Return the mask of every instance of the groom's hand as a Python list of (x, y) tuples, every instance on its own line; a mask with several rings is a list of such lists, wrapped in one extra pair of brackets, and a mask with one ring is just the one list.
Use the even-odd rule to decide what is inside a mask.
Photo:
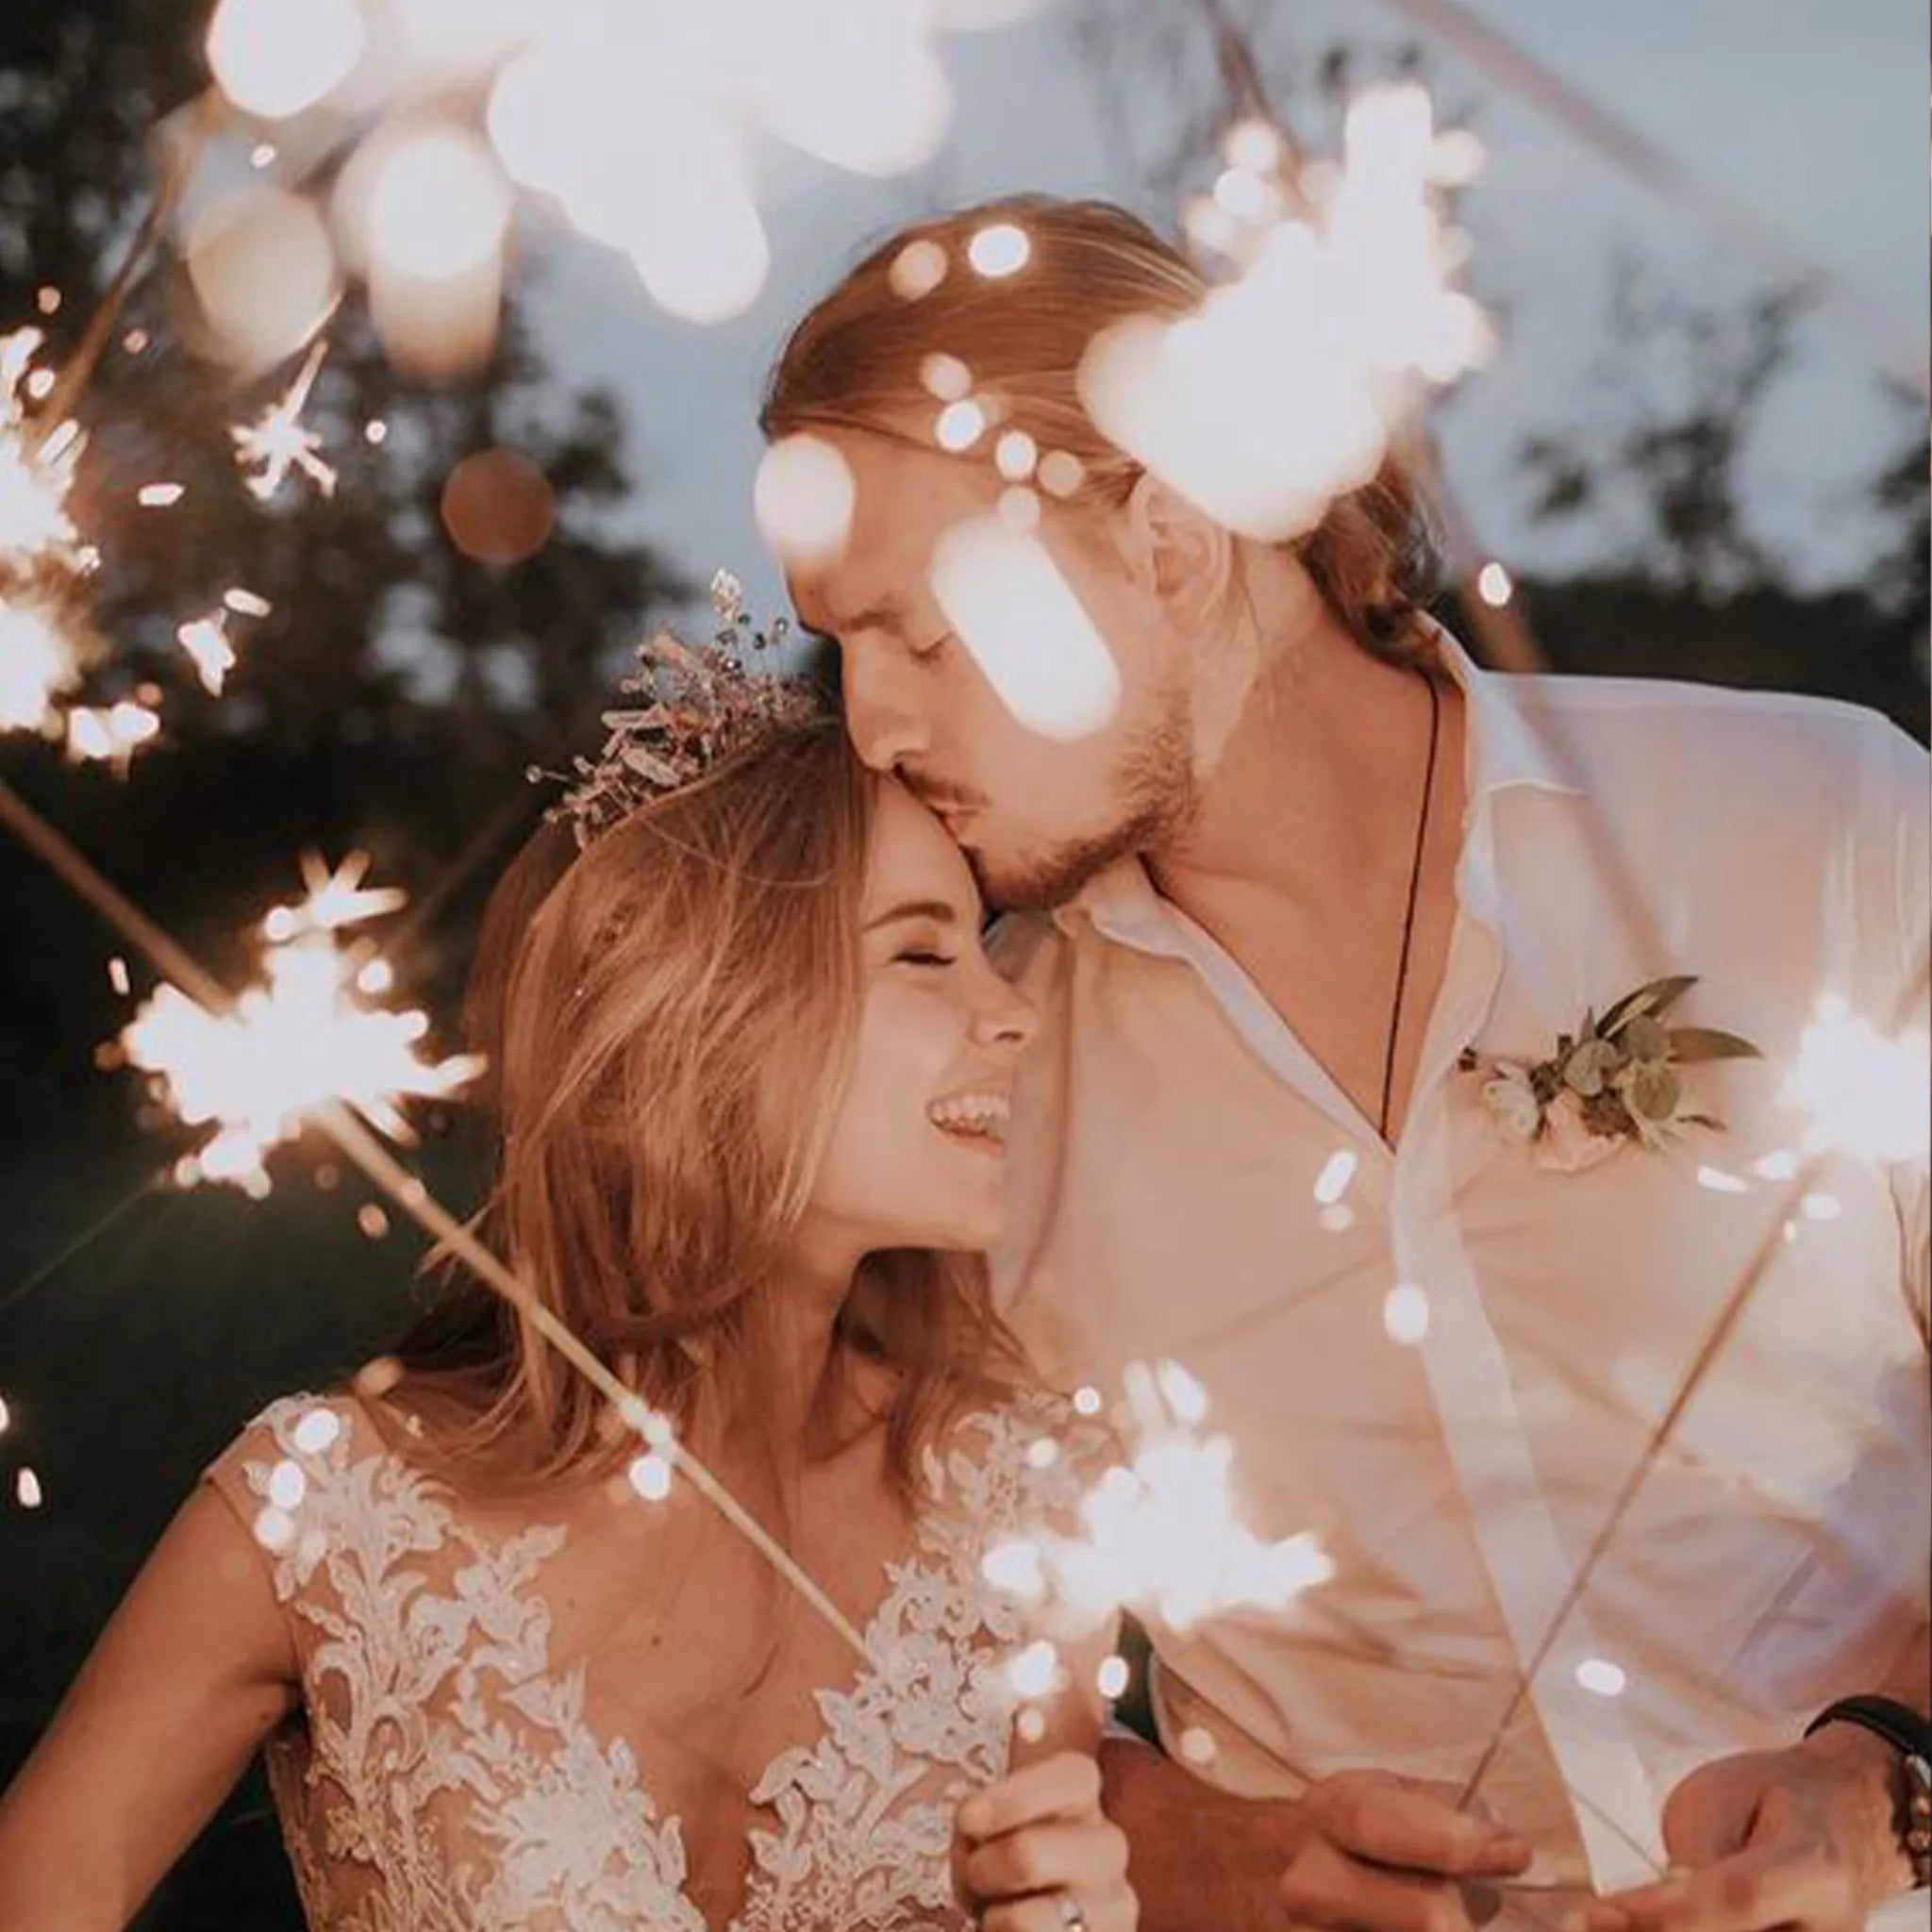
[(1532, 1860), (1532, 1848), (1522, 1837), (1456, 1807), (1454, 1789), (1376, 1772), (1352, 1772), (1322, 1780), (1309, 1789), (1297, 1807), (1301, 1830), (1280, 1885), (1281, 1897), (1292, 1924), (1348, 1932), (1469, 1932), (1495, 1910), (1493, 1882), (1520, 1875)]
[(1589, 1932), (1760, 1932), (1772, 1926), (1800, 1928), (1800, 1932), (1858, 1932), (1872, 1905), (1911, 1886), (1911, 1869), (1897, 1840), (1892, 1796), (1897, 1758), (1889, 1744), (1854, 1726), (1839, 1724), (1787, 1750), (1733, 1755), (1703, 1766), (1676, 1787), (1666, 1806), (1662, 1829), (1674, 1870), (1663, 1881), (1606, 1898), (1588, 1914)]

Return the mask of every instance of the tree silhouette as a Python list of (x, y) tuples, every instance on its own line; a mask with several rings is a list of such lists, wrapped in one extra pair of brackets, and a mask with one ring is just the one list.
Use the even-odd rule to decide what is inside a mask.
[[(1660, 587), (1705, 599), (1781, 581), (1778, 563), (1754, 536), (1744, 504), (1742, 466), (1763, 408), (1790, 359), (1792, 329), (1807, 305), (1803, 292), (1789, 288), (1762, 292), (1741, 308), (1706, 307), (1657, 290), (1636, 258), (1626, 254), (1614, 266), (1605, 343), (1588, 390), (1597, 421), (1531, 436), (1521, 455), (1536, 491), (1532, 514), (1549, 522), (1595, 511), (1612, 491), (1639, 513), (1641, 531), (1623, 567), (1650, 575)], [(1676, 376), (1668, 392), (1656, 379), (1660, 369)]]
[[(92, 435), (74, 498), (80, 520), (106, 558), (92, 601), (105, 652), (102, 689), (146, 679), (192, 685), (174, 630), (240, 581), (275, 607), (262, 625), (234, 626), (245, 639), (233, 696), (220, 711), (186, 701), (168, 707), (173, 735), (255, 730), (291, 747), (338, 740), (364, 747), (423, 725), (411, 709), (446, 706), (471, 733), (484, 726), (554, 746), (595, 697), (613, 653), (655, 604), (688, 594), (689, 586), (647, 545), (611, 536), (599, 515), (628, 493), (616, 405), (598, 391), (560, 392), (511, 308), (488, 366), (463, 386), (435, 390), (391, 372), (359, 307), (339, 310), (307, 420), (323, 435), (342, 487), (327, 499), (295, 477), (265, 507), (244, 491), (227, 425), (253, 418), (290, 380), (288, 366), (243, 379), (210, 356), (186, 272), (164, 253), (135, 290), (78, 412)], [(200, 56), (206, 4), (15, 0), (0, 21), (0, 318), (42, 325), (55, 363), (70, 349), (155, 188), (160, 142), (150, 132), (208, 85)], [(556, 502), (553, 535), (528, 560), (507, 568), (475, 562), (452, 546), (437, 510), (441, 489), (460, 458), (497, 443), (510, 443), (541, 472)], [(135, 490), (159, 477), (185, 485), (182, 501), (166, 511), (139, 507)], [(58, 310), (41, 316), (40, 291), (58, 291)]]
[[(287, 389), (293, 362), (244, 375), (215, 355), (186, 270), (164, 247), (134, 284), (75, 413), (90, 434), (71, 506), (104, 561), (86, 588), (87, 617), (100, 647), (80, 695), (97, 701), (149, 685), (159, 691), (166, 737), (121, 786), (93, 767), (74, 772), (36, 741), (0, 740), (0, 769), (85, 839), (92, 854), (163, 918), (212, 947), (291, 887), (299, 849), (372, 848), (384, 876), (432, 901), (410, 933), (417, 990), (452, 1011), (482, 870), (541, 804), (522, 774), (588, 741), (616, 658), (658, 607), (688, 598), (691, 585), (649, 545), (611, 532), (611, 510), (630, 497), (618, 408), (608, 394), (558, 382), (511, 304), (487, 366), (464, 383), (433, 388), (391, 369), (360, 302), (347, 300), (328, 323), (328, 348), (305, 415), (341, 477), (332, 496), (295, 475), (265, 504), (248, 492), (229, 436)], [(0, 330), (31, 322), (47, 331), (50, 367), (71, 353), (151, 202), (171, 139), (208, 84), (201, 55), (207, 0), (16, 0), (0, 12)], [(38, 1089), (49, 1078), (46, 1039), (94, 1041), (119, 1022), (101, 995), (102, 940), (11, 850), (0, 864), (22, 912), (61, 941), (10, 952), (0, 975), (0, 1067)], [(547, 541), (516, 563), (480, 562), (452, 542), (441, 508), (462, 459), (507, 445), (553, 516)], [(272, 606), (266, 618), (229, 620), (240, 659), (219, 702), (203, 691), (175, 632), (239, 584)], [(140, 486), (165, 478), (185, 491), (172, 508), (142, 508)], [(86, 1060), (75, 1055), (60, 1077), (79, 1084)]]

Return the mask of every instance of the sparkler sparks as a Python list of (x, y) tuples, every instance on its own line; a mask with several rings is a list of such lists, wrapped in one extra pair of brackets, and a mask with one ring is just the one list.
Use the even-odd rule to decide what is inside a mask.
[(1476, 304), (1448, 282), (1459, 250), (1439, 209), (1441, 189), (1465, 177), (1473, 160), (1469, 142), (1437, 135), (1427, 92), (1408, 85), (1366, 92), (1347, 113), (1343, 165), (1307, 169), (1296, 185), (1308, 211), (1289, 215), (1286, 184), (1238, 166), (1227, 171), (1191, 226), (1239, 265), (1239, 275), (1177, 322), (1140, 317), (1101, 335), (1081, 372), (1082, 397), (1103, 432), (1224, 523), (1257, 541), (1275, 541), (1312, 527), (1334, 496), (1369, 480), (1424, 384), (1445, 385), (1486, 357), (1490, 330)]
[(75, 708), (66, 716), (66, 749), (73, 761), (110, 763), (124, 776), (135, 754), (158, 737), (161, 726), (158, 714), (146, 705), (131, 700), (123, 700), (103, 708)]
[(338, 473), (320, 456), (322, 438), (304, 426), (300, 419), (327, 347), (325, 338), (317, 340), (286, 394), (251, 425), (233, 425), (230, 431), (240, 463), (245, 468), (258, 466), (247, 478), (247, 488), (258, 500), (267, 501), (276, 493), (291, 469), (299, 469), (325, 497), (333, 495)]
[(79, 668), (72, 643), (51, 609), (38, 603), (0, 600), (0, 731), (45, 729), (51, 722), (54, 700), (78, 679)]
[(221, 695), (226, 675), (236, 662), (236, 654), (226, 635), (225, 612), (218, 612), (184, 624), (177, 628), (176, 639), (194, 665), (205, 689), (212, 695)]
[(1932, 1043), (1924, 1028), (1909, 1028), (1887, 1037), (1834, 994), (1820, 999), (1812, 1024), (1805, 1031), (1783, 1097), (1808, 1116), (1807, 1145), (1812, 1152), (1835, 1151), (1879, 1162), (1899, 1163), (1926, 1158), (1932, 1127)]
[(53, 374), (34, 362), (43, 339), (40, 330), (27, 326), (0, 338), (0, 730), (58, 730), (56, 701), (78, 682), (82, 668), (77, 641), (60, 613), (59, 594), (95, 567), (98, 553), (83, 541), (67, 509), (67, 497), (87, 440), (71, 419), (45, 428), (27, 414), (26, 400), (45, 391), (37, 379)]
[(86, 439), (73, 421), (64, 421), (46, 430), (29, 421), (23, 398), (33, 397), (33, 377), (51, 373), (33, 366), (43, 339), (39, 329), (27, 326), (0, 338), (0, 564), (8, 575), (20, 576), (39, 568), (54, 568), (78, 576), (94, 567), (98, 553), (82, 541), (65, 506)]
[(179, 625), (175, 633), (177, 641), (192, 662), (205, 690), (212, 696), (222, 695), (227, 675), (237, 663), (237, 654), (227, 627), (230, 614), (261, 618), (271, 613), (272, 608), (268, 601), (238, 586), (225, 592), (221, 606), (203, 616)]
[[(983, 1566), (989, 1582), (1038, 1605), (1044, 1624), (1070, 1637), (1092, 1633), (1124, 1608), (1156, 1618), (1171, 1629), (1185, 1629), (1212, 1615), (1241, 1607), (1283, 1608), (1332, 1574), (1333, 1565), (1311, 1535), (1264, 1543), (1236, 1519), (1230, 1482), (1233, 1444), (1225, 1435), (1201, 1433), (1208, 1404), (1199, 1384), (1179, 1363), (1164, 1360), (1153, 1367), (1131, 1363), (1124, 1375), (1132, 1444), (1129, 1462), (1110, 1466), (1079, 1500), (1080, 1535), (1043, 1529), (989, 1549)], [(1014, 1689), (1023, 1696), (1043, 1694), (1027, 1687), (1048, 1673), (1035, 1645), (1012, 1665)]]
[(172, 1108), (191, 1125), (211, 1124), (215, 1131), (193, 1158), (200, 1178), (233, 1182), (257, 1194), (268, 1189), (263, 1158), (269, 1148), (296, 1136), (306, 1116), (329, 1104), (343, 1103), (394, 1139), (410, 1139), (401, 1101), (447, 1095), (476, 1075), (481, 1062), (464, 1055), (429, 1065), (417, 1054), (429, 1024), (421, 1010), (391, 1011), (372, 1007), (357, 983), (367, 959), (340, 942), (342, 929), (399, 908), (404, 896), (393, 890), (362, 888), (367, 860), (358, 855), (332, 874), (311, 862), (305, 870), (308, 895), (295, 906), (275, 908), (263, 922), (265, 983), (247, 989), (228, 1015), (214, 1014), (170, 985), (159, 988), (120, 1037), (129, 1063), (154, 1075)]

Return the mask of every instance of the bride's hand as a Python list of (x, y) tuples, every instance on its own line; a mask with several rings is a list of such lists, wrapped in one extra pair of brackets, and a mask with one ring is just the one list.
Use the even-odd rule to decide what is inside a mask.
[(1101, 1809), (1101, 1777), (1092, 1757), (1065, 1751), (1031, 1764), (962, 1802), (956, 1818), (952, 1865), (960, 1897), (986, 1932), (1133, 1932), (1138, 1920), (1138, 1900), (1127, 1881), (1127, 1841)]

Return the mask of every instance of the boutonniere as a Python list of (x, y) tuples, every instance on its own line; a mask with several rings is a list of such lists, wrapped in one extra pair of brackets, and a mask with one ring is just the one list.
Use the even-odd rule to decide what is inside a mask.
[(1629, 1141), (1660, 1150), (1694, 1127), (1723, 1132), (1724, 1123), (1690, 1104), (1683, 1069), (1705, 1061), (1762, 1058), (1757, 1046), (1736, 1035), (1706, 1027), (1668, 1027), (1663, 1017), (1698, 980), (1692, 974), (1657, 978), (1624, 996), (1600, 1016), (1587, 1012), (1576, 1034), (1560, 1034), (1551, 1057), (1532, 1063), (1491, 1058), (1466, 1047), (1458, 1061), (1462, 1071), (1482, 1075), (1481, 1098), (1491, 1121), (1506, 1140), (1531, 1147), (1538, 1166), (1573, 1174), (1594, 1166)]

